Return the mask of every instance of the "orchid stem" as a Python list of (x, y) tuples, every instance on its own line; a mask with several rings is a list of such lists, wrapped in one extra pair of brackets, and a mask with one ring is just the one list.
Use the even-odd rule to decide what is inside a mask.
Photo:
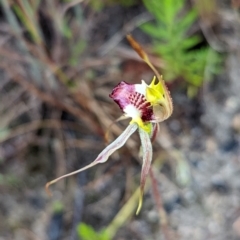
[(150, 178), (151, 182), (152, 190), (154, 199), (158, 210), (160, 221), (160, 228), (166, 240), (172, 240), (171, 234), (169, 229), (168, 220), (167, 214), (163, 206), (162, 200), (158, 187), (157, 181), (154, 175), (154, 173), (151, 166), (149, 173)]
[(119, 229), (121, 227), (126, 223), (133, 214), (135, 210), (136, 204), (136, 202), (139, 197), (140, 192), (140, 188), (137, 188), (137, 189), (134, 193), (125, 204), (117, 214), (112, 221), (105, 230), (105, 231), (110, 238), (111, 240), (116, 234), (116, 233)]

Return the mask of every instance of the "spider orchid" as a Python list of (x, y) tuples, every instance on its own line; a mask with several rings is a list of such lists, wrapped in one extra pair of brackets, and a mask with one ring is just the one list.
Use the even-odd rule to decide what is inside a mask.
[(78, 170), (60, 177), (47, 183), (46, 188), (47, 192), (50, 185), (66, 177), (79, 173), (100, 163), (103, 163), (107, 161), (110, 155), (123, 146), (131, 135), (137, 130), (138, 130), (141, 142), (143, 159), (140, 186), (140, 196), (136, 215), (138, 214), (142, 206), (142, 201), (145, 183), (151, 166), (152, 156), (152, 144), (151, 142), (155, 137), (158, 131), (158, 123), (163, 121), (169, 117), (172, 114), (173, 108), (171, 97), (169, 92), (161, 76), (149, 60), (148, 57), (139, 44), (128, 34), (127, 38), (134, 49), (139, 55), (150, 67), (154, 72), (157, 77), (153, 78), (152, 82), (148, 86), (143, 79), (141, 84), (129, 84), (123, 81), (118, 84), (113, 90), (110, 96), (119, 106), (124, 114), (120, 119), (132, 118), (132, 119), (127, 127), (120, 136), (103, 150), (92, 163)]

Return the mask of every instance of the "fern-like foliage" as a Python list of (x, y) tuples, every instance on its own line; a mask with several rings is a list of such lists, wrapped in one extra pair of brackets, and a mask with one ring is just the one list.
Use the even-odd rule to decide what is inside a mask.
[[(194, 95), (197, 91), (198, 87), (202, 84), (204, 77), (204, 71), (207, 63), (207, 59), (211, 61), (212, 66), (219, 62), (219, 58), (217, 54), (212, 52), (209, 54), (210, 49), (206, 47), (200, 49), (195, 47), (203, 40), (199, 35), (188, 36), (189, 30), (197, 20), (198, 16), (196, 9), (192, 9), (186, 12), (184, 8), (186, 1), (184, 0), (143, 0), (144, 4), (147, 9), (155, 18), (155, 23), (146, 23), (141, 26), (142, 30), (152, 37), (154, 40), (153, 45), (154, 43), (153, 51), (157, 54), (164, 60), (166, 66), (162, 70), (165, 81), (172, 81), (180, 77), (184, 79), (188, 83), (188, 91), (189, 95)], [(208, 59), (210, 55), (211, 59)], [(212, 71), (215, 68), (211, 68)]]

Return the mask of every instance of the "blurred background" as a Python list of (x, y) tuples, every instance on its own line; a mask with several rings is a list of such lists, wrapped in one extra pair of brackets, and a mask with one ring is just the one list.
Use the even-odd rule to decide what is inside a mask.
[[(57, 0), (0, 0), (0, 240), (121, 240), (125, 239), (148, 240), (178, 240), (194, 239), (235, 240), (240, 239), (240, 112), (240, 50), (240, 1), (211, 0)], [(160, 204), (156, 204), (151, 184), (147, 184), (142, 210), (139, 215), (135, 216), (138, 200), (136, 190), (139, 185), (142, 159), (138, 157), (140, 143), (137, 134), (132, 136), (124, 147), (111, 156), (109, 161), (51, 186), (52, 198), (47, 195), (44, 188), (46, 182), (84, 166), (93, 161), (100, 151), (107, 145), (104, 135), (110, 124), (122, 114), (120, 108), (108, 97), (114, 87), (123, 80), (129, 83), (140, 83), (142, 78), (149, 84), (154, 74), (131, 48), (125, 37), (130, 32), (147, 52), (151, 61), (163, 76), (166, 81), (174, 102), (174, 111), (172, 117), (161, 124), (160, 132), (154, 144), (153, 168)], [(127, 126), (128, 120), (113, 125), (110, 132), (110, 141), (114, 140)]]

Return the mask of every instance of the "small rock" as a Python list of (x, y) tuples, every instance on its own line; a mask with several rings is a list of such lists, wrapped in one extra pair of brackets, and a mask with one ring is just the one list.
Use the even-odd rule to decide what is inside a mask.
[(210, 136), (207, 140), (206, 138), (206, 148), (208, 152), (212, 153), (216, 152), (217, 148), (217, 144), (215, 139), (211, 137)]
[(147, 215), (148, 219), (149, 222), (153, 223), (157, 223), (159, 220), (158, 210), (157, 212), (154, 208), (154, 210), (149, 211)]

